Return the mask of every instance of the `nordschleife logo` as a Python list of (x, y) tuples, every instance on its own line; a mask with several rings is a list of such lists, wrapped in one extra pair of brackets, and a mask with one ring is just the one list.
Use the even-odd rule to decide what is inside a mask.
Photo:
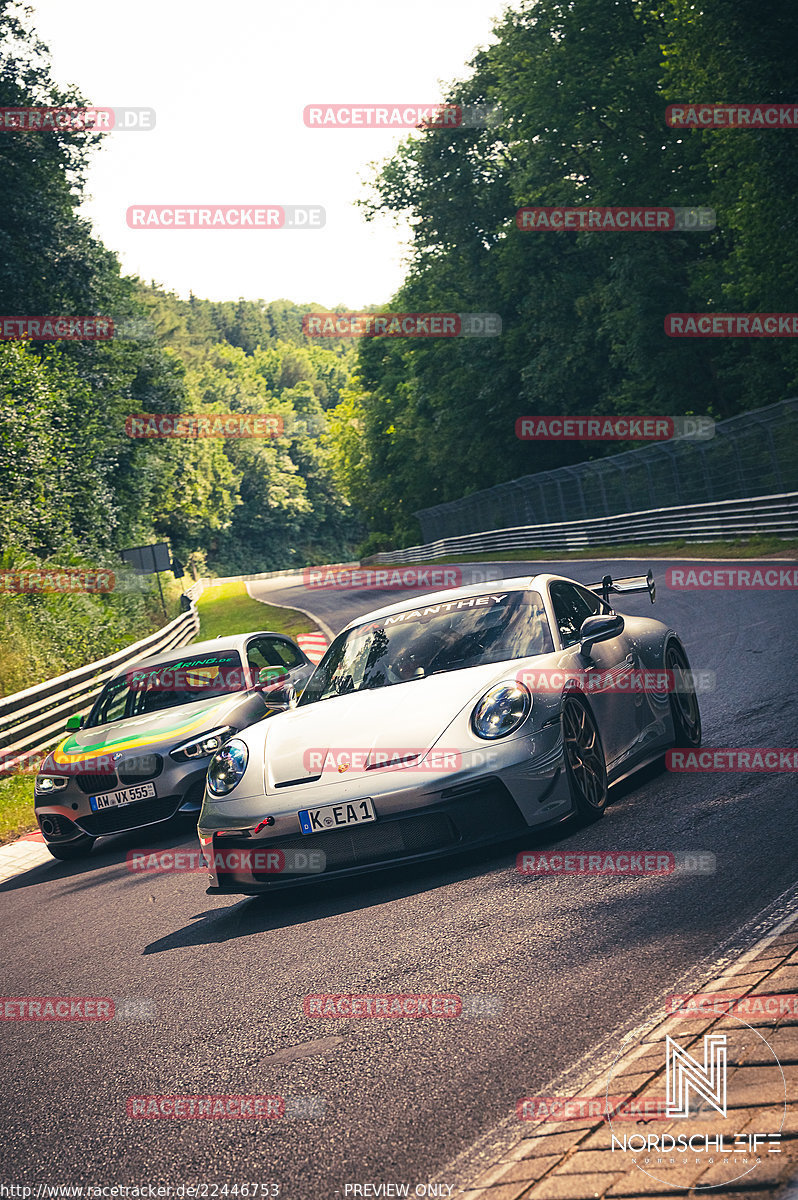
[(710, 1034), (703, 1037), (703, 1066), (674, 1039), (666, 1034), (667, 1072), (667, 1091), (666, 1114), (669, 1118), (686, 1118), (690, 1117), (689, 1096), (691, 1091), (702, 1098), (725, 1118), (727, 1114), (726, 1096), (727, 1038), (725, 1034)]

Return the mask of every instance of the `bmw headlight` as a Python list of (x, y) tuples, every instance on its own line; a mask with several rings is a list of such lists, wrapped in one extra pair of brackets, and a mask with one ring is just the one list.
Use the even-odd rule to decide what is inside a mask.
[(248, 763), (248, 748), (242, 740), (231, 739), (216, 753), (209, 766), (207, 780), (208, 790), (215, 796), (224, 796), (230, 793), (242, 779)]
[(37, 793), (44, 794), (65, 788), (67, 786), (68, 778), (64, 776), (38, 775), (35, 781), (34, 788)]
[(491, 688), (479, 701), (473, 711), (471, 721), (473, 730), (480, 738), (492, 740), (508, 735), (518, 728), (532, 708), (532, 697), (526, 686), (521, 683), (502, 683)]
[(233, 727), (220, 727), (175, 747), (170, 752), (170, 756), (181, 761), (207, 757), (217, 752), (222, 746), (236, 731)]

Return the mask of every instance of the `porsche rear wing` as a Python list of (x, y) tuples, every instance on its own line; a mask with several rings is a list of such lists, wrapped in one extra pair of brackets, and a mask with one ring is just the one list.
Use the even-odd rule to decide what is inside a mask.
[(609, 604), (609, 595), (613, 593), (619, 594), (648, 593), (653, 604), (655, 600), (656, 586), (653, 575), (653, 571), (649, 569), (647, 575), (617, 579), (608, 574), (604, 576), (601, 582), (585, 585), (588, 589), (601, 596), (605, 604)]

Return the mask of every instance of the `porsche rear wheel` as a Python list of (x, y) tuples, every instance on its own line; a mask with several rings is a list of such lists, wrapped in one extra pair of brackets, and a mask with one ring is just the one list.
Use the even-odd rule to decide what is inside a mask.
[(665, 669), (673, 673), (673, 685), (668, 692), (675, 734), (674, 745), (678, 747), (697, 747), (701, 745), (702, 731), (699, 707), (690, 671), (690, 666), (685, 652), (680, 643), (673, 639), (666, 646), (665, 659)]
[(565, 765), (575, 815), (580, 823), (589, 824), (599, 819), (604, 813), (608, 798), (606, 762), (595, 720), (589, 708), (579, 699), (568, 697), (564, 701), (561, 714)]

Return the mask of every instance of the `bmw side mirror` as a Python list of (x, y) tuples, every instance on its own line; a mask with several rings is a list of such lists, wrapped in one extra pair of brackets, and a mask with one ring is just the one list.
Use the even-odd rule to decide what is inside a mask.
[(619, 613), (593, 615), (585, 619), (580, 628), (580, 652), (585, 658), (589, 658), (594, 644), (611, 639), (621, 634), (624, 628), (624, 619)]
[(73, 714), (68, 717), (65, 728), (66, 732), (73, 732), (82, 728), (84, 721), (84, 717), (78, 714)]

